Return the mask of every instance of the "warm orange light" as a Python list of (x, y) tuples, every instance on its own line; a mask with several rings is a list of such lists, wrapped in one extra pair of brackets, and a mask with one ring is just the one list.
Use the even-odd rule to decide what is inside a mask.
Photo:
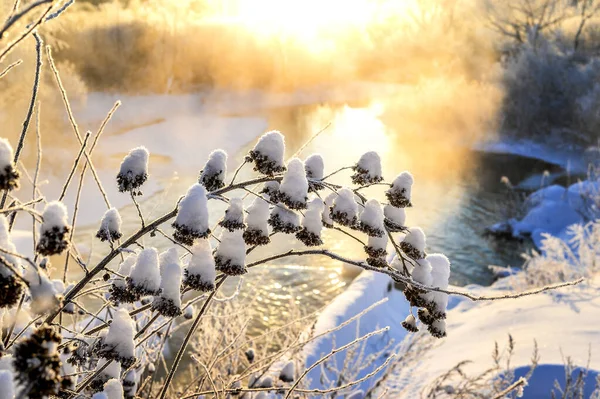
[(290, 37), (307, 42), (312, 42), (316, 39), (323, 39), (351, 29), (362, 29), (390, 17), (405, 16), (416, 7), (416, 0), (226, 0), (221, 3), (221, 12), (224, 17), (251, 28), (255, 32), (268, 36), (277, 35), (284, 37)]

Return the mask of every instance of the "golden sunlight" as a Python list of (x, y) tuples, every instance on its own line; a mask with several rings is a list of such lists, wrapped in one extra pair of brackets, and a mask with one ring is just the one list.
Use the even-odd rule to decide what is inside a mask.
[(237, 23), (247, 26), (256, 32), (268, 36), (279, 35), (293, 38), (307, 42), (338, 34), (350, 29), (364, 28), (370, 25), (391, 17), (405, 16), (418, 5), (415, 0), (271, 0), (228, 0), (221, 4), (221, 15)]

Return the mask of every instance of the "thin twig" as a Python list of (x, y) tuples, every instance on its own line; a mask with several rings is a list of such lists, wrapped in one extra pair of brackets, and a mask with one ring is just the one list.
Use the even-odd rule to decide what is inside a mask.
[(324, 356), (318, 360), (312, 365), (306, 369), (304, 371), (297, 379), (291, 387), (283, 399), (288, 399), (291, 395), (295, 389), (306, 375), (317, 366), (336, 354), (337, 353), (345, 350), (350, 347), (371, 337), (372, 336), (380, 334), (389, 330), (389, 327), (384, 327), (386, 328), (379, 329), (366, 334), (361, 337), (356, 339), (349, 343), (338, 348), (332, 350), (328, 355)]
[(215, 290), (211, 292), (205, 301), (197, 316), (185, 337), (183, 342), (178, 351), (160, 392), (157, 399), (164, 399), (177, 369), (193, 333), (195, 332), (200, 322), (202, 317), (206, 311), (216, 293), (226, 279), (224, 276), (216, 285)]
[[(42, 47), (43, 43), (40, 37), (36, 32), (33, 36), (34, 36), (36, 44), (36, 63), (35, 74), (31, 98), (19, 140), (14, 155), (14, 165), (18, 163), (19, 158), (24, 146), (25, 139), (28, 129), (35, 107), (37, 100), (39, 90), (42, 65)], [(8, 190), (4, 192), (4, 193), (0, 202), (0, 208), (4, 208), (8, 194)]]
[(73, 165), (67, 178), (64, 184), (60, 195), (58, 201), (62, 201), (65, 197), (66, 193), (74, 174), (77, 169), (80, 160), (82, 155), (86, 148), (88, 140), (92, 132), (88, 131), (85, 136), (84, 140), (82, 144), (79, 152), (74, 161)]
[[(83, 140), (80, 134), (78, 126), (75, 120), (67, 94), (61, 80), (59, 72), (52, 57), (52, 50), (50, 46), (46, 46), (46, 53), (51, 69), (52, 70), (64, 104), (70, 122), (76, 137), (80, 145), (82, 146)], [(110, 202), (99, 178), (91, 158), (87, 151), (84, 151), (84, 155), (98, 187), (109, 210), (111, 207)]]
[(22, 59), (19, 59), (6, 67), (0, 74), (0, 79), (2, 78), (15, 67), (19, 65), (23, 62)]

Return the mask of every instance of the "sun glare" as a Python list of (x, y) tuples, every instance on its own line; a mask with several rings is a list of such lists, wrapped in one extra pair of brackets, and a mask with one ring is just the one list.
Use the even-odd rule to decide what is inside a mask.
[(351, 29), (363, 28), (389, 17), (406, 16), (415, 5), (415, 0), (231, 0), (221, 3), (221, 12), (224, 17), (251, 28), (255, 32), (268, 36), (277, 35), (293, 37), (299, 40), (310, 41), (338, 34)]

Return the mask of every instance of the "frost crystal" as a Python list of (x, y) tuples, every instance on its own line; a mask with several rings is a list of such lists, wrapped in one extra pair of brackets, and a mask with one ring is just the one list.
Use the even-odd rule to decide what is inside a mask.
[(13, 162), (14, 158), (13, 150), (8, 140), (4, 138), (0, 138), (0, 190), (11, 190), (19, 188), (19, 180), (20, 175)]
[(372, 151), (362, 155), (357, 164), (353, 166), (354, 173), (351, 178), (353, 183), (361, 186), (380, 182), (383, 180), (382, 173), (381, 160), (379, 156), (376, 152)]
[(40, 239), (35, 250), (43, 256), (47, 256), (59, 254), (65, 251), (69, 246), (66, 236), (70, 229), (67, 219), (67, 210), (65, 205), (58, 201), (52, 201), (46, 205), (42, 216), (43, 222), (40, 228)]
[(134, 340), (135, 332), (135, 324), (126, 309), (122, 308), (115, 312), (112, 322), (109, 327), (108, 332), (101, 340), (98, 351), (98, 355), (103, 358), (120, 362), (123, 367), (128, 368), (135, 362), (135, 354), (134, 356), (135, 344)]
[(386, 191), (386, 195), (391, 205), (400, 208), (411, 207), (411, 190), (413, 182), (414, 182), (413, 177), (409, 172), (403, 172), (396, 177), (392, 184), (391, 188)]
[[(14, 306), (19, 300), (23, 291), (24, 286), (20, 278), (21, 272), (21, 264), (20, 259), (15, 256), (5, 253), (0, 254), (0, 308), (8, 308)], [(10, 234), (8, 228), (8, 221), (4, 215), (0, 215), (0, 247), (10, 252), (17, 253), (16, 247), (10, 238)], [(15, 276), (15, 271), (20, 276)]]
[(237, 230), (233, 232), (225, 231), (221, 234), (219, 246), (217, 248), (215, 255), (215, 261), (216, 269), (228, 275), (241, 275), (247, 273), (247, 270), (245, 266), (246, 248), (244, 240), (241, 231)]
[(244, 216), (243, 202), (241, 198), (231, 198), (228, 209), (225, 211), (225, 215), (222, 221), (218, 222), (220, 226), (230, 231), (241, 229), (245, 229)]
[(306, 175), (309, 180), (309, 191), (317, 191), (323, 189), (325, 185), (315, 180), (322, 180), (324, 177), (324, 160), (320, 154), (314, 154), (305, 159), (305, 169)]
[(249, 245), (267, 245), (270, 241), (268, 229), (269, 210), (269, 206), (268, 202), (261, 198), (257, 197), (248, 209), (248, 214), (246, 219), (247, 227), (243, 235), (245, 243)]
[(212, 254), (212, 249), (209, 240), (200, 240), (192, 248), (192, 256), (185, 271), (184, 285), (199, 291), (205, 292), (214, 290), (215, 286), (216, 271), (215, 268), (215, 261)]
[(259, 140), (254, 149), (250, 151), (247, 160), (255, 162), (254, 170), (258, 171), (263, 174), (271, 176), (285, 171), (284, 160), (283, 158), (285, 149), (284, 136), (278, 131), (272, 131), (264, 134)]
[(411, 258), (415, 260), (421, 259), (425, 257), (425, 244), (426, 238), (423, 230), (418, 227), (414, 227), (409, 229), (408, 233), (400, 244), (400, 248)]
[(186, 195), (180, 202), (178, 206), (178, 211), (176, 219), (173, 225), (175, 231), (173, 236), (176, 241), (186, 245), (193, 245), (195, 239), (202, 238), (206, 238), (211, 232), (209, 228), (208, 208), (206, 188), (199, 184), (195, 184), (189, 188)]
[(330, 216), (332, 220), (344, 226), (354, 227), (357, 223), (358, 205), (355, 200), (353, 192), (347, 188), (343, 188), (338, 191), (331, 208)]
[(279, 375), (279, 379), (284, 382), (289, 383), (293, 382), (295, 379), (295, 365), (293, 361), (288, 361), (282, 369)]
[[(125, 279), (115, 275), (111, 280), (112, 284), (109, 290), (110, 294), (110, 298), (115, 304), (124, 303), (132, 303), (139, 299), (139, 295), (137, 295), (132, 291), (128, 289)], [(118, 274), (126, 278), (129, 277), (132, 268), (135, 264), (137, 259), (137, 254), (129, 254), (124, 261), (119, 264)]]
[(127, 279), (128, 289), (131, 290), (138, 299), (142, 296), (149, 295), (155, 295), (159, 293), (161, 281), (158, 254), (156, 248), (146, 248), (139, 253), (134, 266), (131, 270), (129, 277)]
[(116, 241), (122, 237), (121, 228), (122, 220), (120, 214), (116, 208), (111, 208), (105, 212), (101, 220), (101, 225), (96, 235), (102, 242), (107, 241), (107, 240), (112, 242)]
[(144, 147), (138, 147), (131, 150), (124, 158), (121, 164), (119, 173), (117, 176), (117, 181), (120, 192), (133, 192), (138, 189), (137, 195), (141, 194), (139, 189), (147, 179), (148, 175), (148, 163), (149, 155), (148, 150)]
[(284, 176), (280, 185), (279, 191), (280, 193), (279, 200), (293, 210), (306, 209), (308, 197), (308, 182), (303, 162), (297, 158), (293, 158), (288, 164), (287, 171)]
[[(450, 263), (447, 257), (442, 254), (431, 254), (426, 257), (432, 268), (431, 274), (432, 278), (431, 285), (437, 288), (444, 289), (448, 288), (450, 272)], [(433, 317), (437, 319), (446, 317), (446, 309), (448, 301), (448, 294), (440, 292), (432, 291), (427, 294), (430, 301), (428, 308)]]
[(171, 248), (160, 255), (160, 261), (161, 287), (159, 296), (155, 296), (151, 308), (166, 317), (174, 317), (178, 316), (182, 313), (181, 308), (181, 300), (180, 296), (182, 276), (182, 266), (176, 248)]
[(225, 151), (219, 149), (213, 151), (209, 156), (209, 158), (201, 172), (199, 178), (199, 184), (203, 185), (208, 191), (215, 191), (225, 186), (225, 182), (224, 182), (227, 171), (227, 155)]
[(385, 258), (387, 253), (388, 236), (384, 234), (380, 237), (369, 236), (367, 246), (364, 247), (365, 251), (369, 256), (366, 261), (370, 265), (374, 267), (386, 267), (387, 263)]
[(385, 225), (390, 232), (398, 232), (406, 230), (405, 226), (406, 218), (405, 208), (400, 208), (387, 204), (384, 208), (384, 214), (385, 218), (384, 221)]
[(384, 216), (381, 206), (378, 201), (374, 199), (367, 200), (367, 202), (363, 211), (360, 215), (360, 229), (371, 237), (382, 237), (385, 235)]
[(314, 198), (309, 204), (302, 221), (302, 229), (296, 234), (296, 238), (308, 246), (318, 246), (323, 244), (321, 237), (321, 232), (323, 227), (322, 220), (322, 215), (324, 208), (324, 202), (319, 198)]
[(301, 229), (300, 224), (300, 219), (298, 214), (286, 208), (284, 204), (278, 203), (272, 210), (269, 218), (268, 223), (273, 229), (273, 232), (281, 232), (287, 234), (292, 234), (297, 232)]

